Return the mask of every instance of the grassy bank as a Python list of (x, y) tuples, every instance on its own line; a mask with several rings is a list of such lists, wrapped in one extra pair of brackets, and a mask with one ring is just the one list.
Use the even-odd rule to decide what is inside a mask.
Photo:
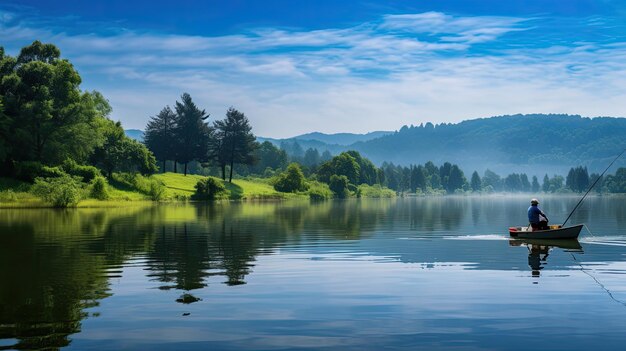
[[(187, 201), (192, 200), (192, 196), (195, 192), (195, 186), (198, 181), (207, 177), (196, 175), (186, 175), (171, 173), (156, 174), (149, 177), (120, 175), (115, 175), (109, 182), (107, 187), (108, 199), (102, 200), (88, 198), (89, 186), (85, 186), (83, 198), (75, 207), (108, 207), (133, 206), (155, 201), (155, 183), (159, 186), (159, 191), (163, 191), (158, 196), (158, 201)], [(227, 191), (221, 198), (227, 200), (285, 199), (299, 198), (309, 199), (308, 193), (284, 193), (276, 191), (267, 179), (236, 179), (231, 183), (227, 182), (223, 183)], [(43, 201), (31, 193), (32, 184), (8, 178), (0, 178), (0, 208), (29, 208), (50, 207), (51, 205)]]

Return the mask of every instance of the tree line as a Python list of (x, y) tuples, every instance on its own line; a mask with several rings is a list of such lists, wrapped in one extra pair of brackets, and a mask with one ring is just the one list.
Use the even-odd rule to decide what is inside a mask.
[(260, 147), (256, 140), (249, 122), (245, 114), (232, 107), (227, 110), (224, 120), (215, 120), (212, 124), (206, 121), (211, 116), (198, 107), (187, 92), (181, 96), (181, 101), (176, 101), (174, 111), (168, 106), (164, 107), (157, 115), (151, 118), (146, 127), (144, 137), (145, 144), (162, 164), (161, 170), (165, 172), (167, 161), (172, 161), (174, 166), (174, 172), (177, 172), (177, 164), (183, 164), (185, 176), (189, 162), (196, 161), (207, 167), (210, 162), (218, 165), (221, 172), (222, 179), (226, 180), (228, 169), (228, 181), (232, 182), (235, 165), (253, 165), (256, 161), (255, 153)]

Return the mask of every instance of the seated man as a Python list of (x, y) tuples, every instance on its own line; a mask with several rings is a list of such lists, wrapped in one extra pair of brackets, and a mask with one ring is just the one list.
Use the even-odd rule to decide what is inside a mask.
[(528, 209), (528, 215), (529, 221), (533, 229), (533, 231), (538, 230), (545, 230), (549, 229), (548, 225), (548, 219), (546, 215), (538, 207), (539, 202), (534, 197), (531, 201), (531, 205)]

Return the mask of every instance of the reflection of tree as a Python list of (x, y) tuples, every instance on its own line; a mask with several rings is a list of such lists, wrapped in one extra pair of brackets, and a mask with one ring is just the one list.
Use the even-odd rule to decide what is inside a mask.
[(255, 257), (257, 252), (257, 247), (255, 240), (254, 233), (243, 233), (235, 234), (234, 230), (232, 226), (227, 230), (225, 221), (223, 222), (221, 232), (217, 237), (216, 248), (222, 259), (222, 267), (228, 279), (226, 285), (238, 285), (245, 284), (244, 277), (250, 273), (250, 269), (255, 266), (251, 262), (255, 261)]
[(14, 347), (20, 349), (38, 349), (59, 348), (70, 344), (69, 335), (80, 331), (80, 320), (87, 316), (82, 312), (84, 308), (98, 306), (98, 300), (107, 296), (107, 278), (102, 272), (105, 262), (101, 256), (89, 255), (78, 242), (70, 240), (60, 240), (42, 245), (32, 227), (27, 229), (23, 222), (16, 227), (4, 226), (0, 231), (0, 310), (0, 338), (16, 338), (20, 341)]
[(203, 279), (209, 275), (208, 271), (211, 267), (209, 253), (207, 235), (199, 230), (193, 225), (182, 224), (182, 225), (173, 224), (168, 226), (162, 225), (155, 238), (154, 243), (149, 253), (150, 259), (148, 265), (152, 273), (147, 275), (167, 284), (160, 289), (169, 289), (174, 288), (187, 291), (207, 286)]

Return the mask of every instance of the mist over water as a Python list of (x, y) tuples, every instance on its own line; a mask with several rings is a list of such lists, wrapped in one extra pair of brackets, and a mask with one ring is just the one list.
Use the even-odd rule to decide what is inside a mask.
[[(141, 349), (165, 350), (394, 349), (546, 349), (585, 350), (597, 347), (600, 340), (604, 349), (620, 349), (626, 340), (623, 331), (626, 326), (626, 231), (626, 198), (617, 196), (589, 197), (569, 221), (587, 224), (578, 242), (538, 243), (509, 240), (507, 227), (526, 224), (527, 196), (484, 196), (345, 200), (318, 202), (299, 201), (202, 204), (168, 204), (117, 209), (21, 210), (0, 210), (0, 349), (134, 350)], [(579, 197), (542, 197), (540, 206), (555, 224), (565, 219)]]

